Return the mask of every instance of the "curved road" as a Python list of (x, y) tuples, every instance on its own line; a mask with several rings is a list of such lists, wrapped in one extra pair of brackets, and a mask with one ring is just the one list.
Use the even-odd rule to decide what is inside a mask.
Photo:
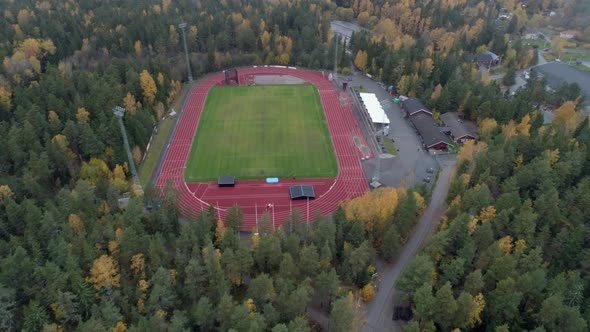
[[(429, 236), (437, 229), (438, 223), (445, 210), (445, 201), (456, 161), (455, 155), (438, 157), (441, 169), (430, 203), (421, 217), (412, 236), (403, 248), (398, 260), (394, 263), (387, 265), (379, 270), (381, 278), (380, 286), (373, 301), (361, 308), (361, 315), (364, 311), (365, 323), (362, 329), (363, 332), (384, 331), (403, 331), (400, 324), (392, 320), (393, 308), (393, 300), (396, 295), (395, 284), (401, 272), (421, 247)], [(329, 331), (329, 317), (323, 312), (314, 307), (307, 307), (307, 317), (321, 326), (324, 331)]]
[(429, 205), (421, 217), (413, 235), (403, 248), (398, 260), (380, 271), (381, 279), (380, 283), (381, 287), (377, 293), (373, 301), (366, 306), (366, 324), (361, 331), (402, 331), (401, 326), (392, 320), (393, 308), (393, 300), (397, 292), (394, 286), (402, 271), (424, 243), (427, 238), (435, 231), (439, 221), (445, 210), (445, 199), (450, 186), (451, 178), (456, 160), (454, 156), (443, 156), (439, 159), (442, 168)]

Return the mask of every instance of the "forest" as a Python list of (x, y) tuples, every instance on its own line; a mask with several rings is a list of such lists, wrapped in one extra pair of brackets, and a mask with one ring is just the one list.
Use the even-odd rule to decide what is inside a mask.
[[(262, 227), (258, 236), (240, 234), (241, 214), (237, 206), (223, 222), (211, 211), (199, 211), (196, 219), (183, 218), (176, 202), (176, 193), (168, 187), (162, 193), (148, 186), (143, 197), (133, 195), (126, 209), (119, 208), (118, 199), (131, 190), (130, 173), (113, 107), (126, 107), (125, 123), (136, 163), (141, 161), (156, 122), (164, 116), (180, 92), (186, 76), (179, 22), (187, 22), (186, 36), (194, 78), (229, 67), (257, 64), (288, 64), (314, 69), (333, 68), (335, 45), (329, 22), (335, 19), (355, 22), (372, 32), (355, 34), (338, 56), (342, 73), (353, 66), (393, 86), (401, 93), (423, 98), (437, 113), (460, 111), (478, 122), (485, 134), (479, 144), (463, 149), (442, 229), (406, 275), (427, 271), (428, 279), (400, 284), (415, 312), (408, 328), (448, 330), (454, 328), (554, 330), (565, 324), (584, 329), (588, 320), (586, 225), (589, 208), (583, 194), (588, 191), (588, 124), (579, 122), (579, 87), (570, 84), (548, 93), (543, 79), (535, 79), (515, 96), (506, 96), (499, 84), (464, 61), (466, 55), (491, 50), (502, 56), (510, 73), (535, 62), (535, 52), (511, 35), (524, 29), (530, 13), (513, 4), (482, 1), (301, 0), (141, 0), (26, 0), (0, 2), (0, 141), (0, 331), (49, 331), (160, 330), (309, 331), (318, 327), (304, 317), (311, 306), (331, 316), (334, 331), (358, 330), (363, 320), (354, 308), (359, 301), (370, 301), (374, 293), (375, 258), (394, 261), (429, 199), (425, 188), (389, 188), (347, 202), (332, 216), (317, 215), (313, 224), (304, 224), (295, 212), (281, 230), (271, 231)], [(562, 105), (554, 125), (545, 127), (536, 112), (543, 104)], [(493, 22), (502, 5), (516, 9), (510, 23), (499, 27)], [(161, 208), (146, 210), (145, 202), (161, 198)], [(452, 313), (440, 312), (440, 301), (448, 301)], [(517, 230), (507, 226), (523, 221)]]
[(459, 163), (447, 198), (448, 206), (439, 231), (420, 255), (416, 256), (403, 273), (397, 285), (413, 309), (414, 318), (407, 326), (407, 331), (426, 331), (462, 329), (501, 331), (587, 331), (590, 318), (589, 286), (590, 276), (590, 260), (588, 224), (590, 217), (590, 153), (590, 123), (587, 118), (582, 121), (575, 111), (575, 102), (568, 101), (556, 111), (556, 119), (552, 125), (544, 125), (527, 115), (519, 122), (512, 121), (502, 126), (490, 119), (483, 121), (482, 138), (479, 142), (464, 145), (458, 156)]

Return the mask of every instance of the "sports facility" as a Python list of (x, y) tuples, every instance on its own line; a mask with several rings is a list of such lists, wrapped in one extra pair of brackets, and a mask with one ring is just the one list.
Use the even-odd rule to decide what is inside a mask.
[(202, 210), (213, 207), (222, 221), (231, 206), (240, 205), (243, 215), (242, 231), (258, 230), (258, 221), (266, 212), (270, 216), (273, 228), (279, 228), (295, 210), (299, 212), (302, 222), (312, 222), (316, 213), (327, 214), (334, 212), (342, 201), (362, 195), (370, 188), (359, 161), (373, 157), (352, 110), (352, 104), (344, 91), (334, 88), (326, 73), (303, 70), (292, 67), (276, 66), (257, 66), (208, 75), (196, 83), (189, 94), (169, 139), (169, 144), (161, 159), (154, 187), (162, 189), (169, 184), (178, 191), (180, 208), (185, 216), (195, 216)]
[(321, 102), (316, 88), (310, 84), (297, 85), (222, 86), (212, 88), (209, 92), (192, 146), (185, 172), (186, 182), (197, 182), (216, 181), (220, 175), (231, 175), (241, 180), (262, 179), (268, 177), (291, 178), (334, 178), (337, 174), (337, 164)]

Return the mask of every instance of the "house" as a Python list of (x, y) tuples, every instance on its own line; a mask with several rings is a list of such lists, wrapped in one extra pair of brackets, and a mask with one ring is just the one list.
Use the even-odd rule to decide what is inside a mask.
[(581, 34), (581, 32), (576, 30), (565, 30), (567, 31), (562, 31), (560, 34), (560, 38), (565, 39), (571, 39)]
[(494, 53), (489, 51), (484, 52), (486, 53), (475, 55), (471, 55), (466, 58), (467, 62), (475, 63), (478, 67), (481, 66), (485, 66), (489, 67), (497, 65), (499, 65), (501, 61), (500, 57)]
[(537, 40), (539, 37), (539, 32), (534, 30), (527, 30), (522, 34), (522, 38), (524, 39), (531, 40)]
[(424, 112), (416, 112), (415, 114), (409, 117), (410, 121), (414, 127), (418, 132), (422, 140), (423, 146), (427, 149), (442, 150), (447, 150), (451, 143), (449, 139), (445, 134), (440, 131), (439, 127), (431, 115)]
[(478, 139), (477, 129), (474, 123), (470, 121), (465, 120), (462, 113), (456, 112), (449, 112), (440, 115), (440, 118), (448, 130), (446, 133), (450, 135), (453, 140), (457, 143), (462, 144), (470, 140)]
[(401, 106), (404, 111), (405, 111), (406, 115), (406, 117), (410, 117), (416, 114), (421, 113), (427, 114), (427, 115), (431, 117), (432, 113), (419, 99), (415, 98), (407, 98), (401, 102)]
[(508, 12), (508, 10), (504, 8), (500, 9), (498, 19), (499, 20), (503, 20), (501, 19), (507, 20), (511, 18), (512, 17), (512, 13)]

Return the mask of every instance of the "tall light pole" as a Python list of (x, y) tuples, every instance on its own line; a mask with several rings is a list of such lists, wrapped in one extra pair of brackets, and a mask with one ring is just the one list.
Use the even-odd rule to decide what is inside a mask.
[(338, 40), (339, 34), (335, 32), (334, 31), (335, 47), (335, 51), (334, 70), (334, 80), (336, 80), (337, 75), (338, 57), (338, 46), (339, 42)]
[(143, 192), (139, 179), (135, 164), (130, 147), (125, 127), (123, 122), (123, 118), (125, 113), (125, 109), (117, 105), (113, 110), (113, 114), (117, 117), (120, 127), (124, 142), (124, 146), (126, 151), (129, 163), (129, 167), (133, 178), (134, 184), (138, 187), (141, 192)]
[(187, 44), (186, 39), (185, 28), (187, 27), (187, 23), (183, 22), (178, 25), (178, 26), (182, 31), (184, 48), (186, 61), (187, 69), (188, 73), (188, 77), (189, 83), (193, 81), (192, 73), (191, 71), (189, 58)]

